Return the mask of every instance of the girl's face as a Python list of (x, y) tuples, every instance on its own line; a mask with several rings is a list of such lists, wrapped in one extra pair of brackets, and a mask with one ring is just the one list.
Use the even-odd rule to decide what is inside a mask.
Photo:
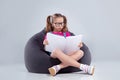
[(54, 30), (52, 31), (58, 32), (62, 31), (62, 30), (64, 26), (64, 21), (63, 17), (56, 17), (58, 18), (54, 18), (52, 26), (54, 27)]

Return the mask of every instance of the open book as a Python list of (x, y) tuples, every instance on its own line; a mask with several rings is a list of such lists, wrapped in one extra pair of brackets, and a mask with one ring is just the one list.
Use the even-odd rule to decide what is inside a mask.
[(78, 46), (80, 43), (82, 39), (82, 35), (71, 36), (67, 37), (62, 36), (53, 34), (51, 33), (47, 33), (47, 36), (46, 37), (48, 41), (48, 45), (45, 46), (45, 50), (51, 52), (56, 48), (60, 49), (61, 50), (65, 53), (66, 53), (66, 54), (80, 49)]

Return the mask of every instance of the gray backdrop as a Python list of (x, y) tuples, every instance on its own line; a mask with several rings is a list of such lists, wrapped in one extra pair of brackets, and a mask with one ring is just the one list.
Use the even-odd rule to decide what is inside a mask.
[(119, 45), (120, 37), (120, 30), (119, 32), (120, 26), (120, 0), (0, 0), (0, 64), (9, 64), (24, 63), (24, 49), (25, 45), (29, 38), (35, 34), (40, 31), (45, 27), (46, 17), (49, 15), (56, 13), (60, 13), (64, 14), (67, 18), (68, 20), (68, 24), (70, 31), (74, 32), (76, 35), (79, 34), (83, 34), (84, 36), (83, 40), (88, 46), (92, 54), (93, 60), (94, 61), (115, 60), (120, 60), (120, 48), (120, 43)]

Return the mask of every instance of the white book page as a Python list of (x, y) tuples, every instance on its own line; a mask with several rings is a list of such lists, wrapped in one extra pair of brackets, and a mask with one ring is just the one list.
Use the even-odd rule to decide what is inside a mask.
[(80, 43), (82, 39), (82, 35), (70, 36), (65, 38), (64, 36), (56, 35), (51, 33), (47, 33), (47, 37), (46, 35), (48, 41), (48, 45), (45, 46), (45, 50), (51, 52), (55, 49), (57, 48), (61, 50), (65, 53), (67, 54), (80, 49), (78, 46)]
[(51, 52), (55, 49), (58, 48), (63, 51), (65, 47), (66, 43), (65, 45), (66, 41), (66, 40), (64, 36), (56, 35), (51, 33), (47, 33), (47, 35), (48, 45), (45, 46), (45, 50)]
[(66, 40), (67, 44), (66, 42), (65, 53), (67, 54), (75, 51), (80, 49), (80, 47), (78, 47), (78, 46), (82, 40), (82, 35), (78, 35), (74, 36), (66, 37), (67, 42)]

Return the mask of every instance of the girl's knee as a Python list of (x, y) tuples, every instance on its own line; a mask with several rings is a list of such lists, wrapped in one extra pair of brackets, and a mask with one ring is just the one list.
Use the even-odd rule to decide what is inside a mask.
[(84, 52), (82, 50), (78, 50), (78, 53), (82, 56), (84, 56)]
[(53, 50), (53, 53), (58, 53), (62, 51), (58, 48), (57, 48)]
[(60, 54), (63, 52), (58, 48), (57, 48), (53, 50), (50, 56), (54, 58), (57, 58), (59, 55)]
[(55, 49), (51, 52), (55, 55), (59, 55), (62, 51), (58, 48)]

